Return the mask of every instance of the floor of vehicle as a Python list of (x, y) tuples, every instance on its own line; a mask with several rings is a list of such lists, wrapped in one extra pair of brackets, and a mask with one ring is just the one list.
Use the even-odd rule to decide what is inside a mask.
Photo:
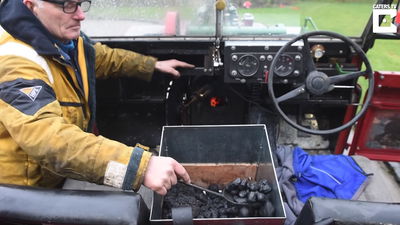
[[(386, 202), (400, 202), (400, 186), (398, 180), (398, 174), (393, 173), (392, 168), (387, 166), (387, 163), (380, 161), (376, 161), (370, 160), (365, 157), (357, 155), (353, 157), (356, 161), (363, 169), (367, 174), (369, 173), (374, 174), (370, 178), (369, 182), (365, 189), (361, 194), (358, 199), (363, 201)], [(392, 164), (397, 166), (398, 164)]]

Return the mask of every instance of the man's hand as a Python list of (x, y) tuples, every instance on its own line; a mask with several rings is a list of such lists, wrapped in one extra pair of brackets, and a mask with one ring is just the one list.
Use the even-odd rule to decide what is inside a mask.
[(174, 59), (170, 59), (172, 60), (158, 61), (157, 61), (155, 65), (155, 69), (158, 71), (172, 75), (175, 79), (176, 78), (180, 77), (180, 72), (175, 69), (179, 67), (186, 68), (192, 68), (195, 66), (182, 61), (181, 61)]
[(183, 179), (186, 183), (190, 183), (190, 179), (189, 175), (184, 167), (175, 160), (173, 158), (167, 157), (152, 156), (150, 160), (146, 171), (144, 176), (144, 180), (143, 184), (147, 187), (161, 195), (165, 195), (170, 188), (177, 183), (178, 178)]

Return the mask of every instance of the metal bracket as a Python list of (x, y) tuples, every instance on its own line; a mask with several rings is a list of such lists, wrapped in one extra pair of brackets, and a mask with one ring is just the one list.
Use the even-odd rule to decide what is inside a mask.
[(217, 0), (215, 6), (216, 4), (216, 25), (215, 42), (213, 52), (212, 58), (213, 56), (213, 61), (214, 67), (218, 67), (223, 65), (223, 63), (221, 59), (220, 48), (220, 43), (222, 39), (222, 28), (223, 10), (225, 9), (226, 5), (226, 1), (224, 0)]
[(217, 39), (215, 44), (215, 48), (214, 46), (212, 55), (213, 61), (213, 66), (216, 67), (223, 66), (223, 63), (221, 59), (220, 48), (219, 44), (217, 43), (219, 43), (219, 39)]

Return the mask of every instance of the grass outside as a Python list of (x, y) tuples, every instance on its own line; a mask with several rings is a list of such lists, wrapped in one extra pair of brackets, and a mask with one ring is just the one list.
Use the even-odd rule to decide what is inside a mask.
[(372, 4), (366, 3), (346, 3), (320, 2), (316, 3), (307, 1), (308, 2), (299, 2), (295, 4), (284, 7), (262, 8), (240, 10), (244, 13), (248, 12), (253, 14), (255, 16), (255, 20), (265, 24), (273, 24), (282, 23), (288, 26), (302, 26), (304, 22), (305, 17), (311, 17), (317, 25), (320, 30), (326, 30), (333, 31), (352, 36), (359, 36), (366, 24), (371, 12)]
[(377, 40), (375, 43), (373, 48), (368, 51), (367, 55), (370, 61), (372, 68), (376, 71), (400, 71), (400, 40)]

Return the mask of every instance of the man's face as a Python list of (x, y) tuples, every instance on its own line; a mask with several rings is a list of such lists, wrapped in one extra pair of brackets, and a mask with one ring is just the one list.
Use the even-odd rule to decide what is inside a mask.
[(66, 42), (78, 38), (80, 34), (81, 24), (79, 23), (85, 19), (85, 15), (79, 6), (75, 12), (71, 14), (64, 13), (61, 5), (39, 0), (24, 0), (27, 1), (32, 1), (33, 4), (31, 9), (34, 14), (38, 18), (48, 31), (61, 41)]

